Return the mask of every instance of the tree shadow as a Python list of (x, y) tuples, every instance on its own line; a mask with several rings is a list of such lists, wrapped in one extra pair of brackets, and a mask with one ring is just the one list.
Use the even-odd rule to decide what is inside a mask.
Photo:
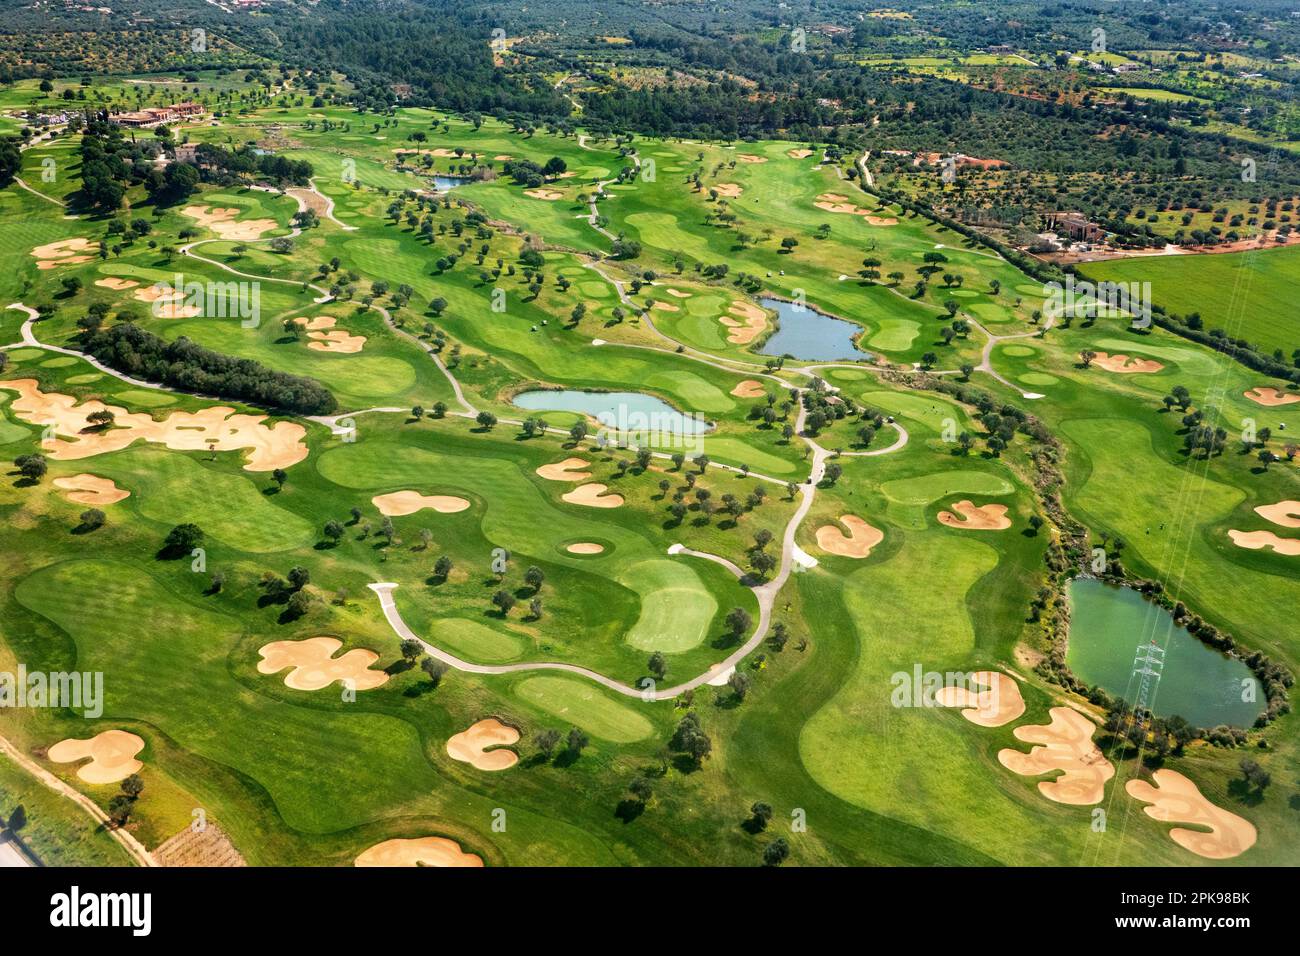
[(646, 808), (645, 804), (638, 800), (626, 798), (619, 802), (613, 815), (625, 824), (630, 824), (643, 814)]

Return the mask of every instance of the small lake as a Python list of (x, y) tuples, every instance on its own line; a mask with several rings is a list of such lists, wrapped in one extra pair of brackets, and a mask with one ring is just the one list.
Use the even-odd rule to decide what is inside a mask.
[(468, 181), (465, 177), (457, 177), (442, 175), (433, 175), (434, 184), (437, 191), (444, 192), (461, 185)]
[(868, 360), (872, 355), (861, 351), (853, 344), (854, 337), (863, 331), (861, 327), (853, 323), (826, 315), (809, 306), (798, 307), (793, 303), (771, 298), (761, 298), (760, 303), (763, 307), (777, 311), (779, 318), (779, 328), (758, 350), (763, 354), (774, 356), (790, 355), (799, 360), (814, 361)]
[[(1181, 626), (1176, 626), (1169, 612), (1132, 589), (1108, 584), (1092, 579), (1077, 579), (1070, 583), (1071, 627), (1066, 663), (1080, 679), (1134, 704), (1140, 680), (1133, 673), (1138, 647), (1148, 645), (1152, 640), (1165, 649), (1163, 673), (1154, 692), (1152, 710), (1159, 716), (1180, 715), (1193, 725), (1210, 728), (1223, 723), (1248, 729), (1266, 706), (1263, 688), (1245, 664), (1205, 645)], [(1243, 702), (1243, 680), (1253, 684), (1255, 702)]]
[(578, 412), (597, 419), (605, 427), (622, 432), (654, 432), (678, 435), (694, 435), (709, 431), (713, 427), (700, 415), (682, 413), (657, 397), (637, 392), (592, 392), (577, 390), (532, 390), (516, 395), (512, 403), (528, 410)]

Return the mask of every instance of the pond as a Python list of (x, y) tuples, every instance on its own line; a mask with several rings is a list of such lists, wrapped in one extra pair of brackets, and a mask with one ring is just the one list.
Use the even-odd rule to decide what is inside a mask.
[(592, 392), (572, 389), (558, 390), (539, 389), (524, 392), (514, 396), (513, 403), (519, 407), (532, 410), (578, 412), (597, 419), (605, 427), (621, 432), (636, 433), (645, 432), (678, 435), (696, 435), (709, 431), (713, 426), (698, 413), (684, 414), (659, 398), (641, 392)]
[[(1184, 628), (1175, 624), (1171, 614), (1133, 589), (1107, 584), (1095, 579), (1076, 579), (1070, 583), (1071, 627), (1066, 662), (1079, 679), (1133, 703), (1137, 696), (1140, 678), (1133, 674), (1139, 646), (1147, 647), (1152, 640), (1165, 651), (1162, 672), (1152, 694), (1151, 709), (1159, 716), (1180, 715), (1195, 726), (1208, 727), (1224, 724), (1249, 728), (1266, 706), (1262, 687), (1246, 665), (1202, 643)], [(1247, 687), (1255, 699), (1243, 701)]]
[(441, 192), (445, 192), (468, 181), (465, 177), (457, 177), (435, 174), (432, 178), (437, 191)]
[(868, 360), (871, 355), (856, 348), (853, 338), (864, 330), (854, 323), (826, 315), (809, 306), (798, 307), (793, 303), (771, 298), (760, 298), (760, 305), (778, 312), (779, 328), (758, 350), (763, 354), (775, 356), (790, 355), (799, 360), (814, 361)]

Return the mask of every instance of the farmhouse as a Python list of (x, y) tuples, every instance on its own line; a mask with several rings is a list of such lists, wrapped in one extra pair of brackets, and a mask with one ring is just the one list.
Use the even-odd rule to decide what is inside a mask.
[(1045, 229), (1067, 237), (1074, 241), (1097, 242), (1104, 240), (1105, 232), (1102, 227), (1090, 221), (1079, 212), (1053, 212), (1044, 214), (1044, 223)]

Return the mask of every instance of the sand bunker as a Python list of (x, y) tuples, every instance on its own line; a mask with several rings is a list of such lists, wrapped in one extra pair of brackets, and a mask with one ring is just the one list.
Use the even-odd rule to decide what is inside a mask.
[(384, 516), (402, 516), (411, 514), (427, 508), (440, 513), (457, 513), (470, 507), (470, 501), (456, 496), (438, 495), (427, 496), (411, 489), (372, 497), (372, 502)]
[(1114, 776), (1115, 769), (1091, 739), (1097, 727), (1088, 718), (1068, 707), (1050, 708), (1051, 723), (1047, 725), (1025, 725), (1014, 729), (1014, 737), (1028, 743), (1039, 744), (1026, 753), (1011, 749), (1002, 749), (998, 755), (999, 762), (1013, 772), (1025, 776), (1035, 776), (1058, 770), (1063, 772), (1053, 780), (1040, 781), (1037, 787), (1044, 797), (1059, 803), (1073, 805), (1093, 805), (1103, 800), (1105, 783)]
[(768, 160), (764, 157), (751, 154), (741, 154), (736, 157), (739, 162), (750, 164), (757, 164), (766, 163)]
[(503, 162), (512, 160), (514, 158), (508, 154), (499, 154), (493, 157), (494, 161), (499, 161)]
[(201, 314), (201, 308), (195, 304), (185, 305), (186, 293), (182, 290), (173, 288), (165, 283), (158, 283), (134, 290), (133, 299), (151, 304), (151, 313), (157, 317), (170, 318), (189, 318)]
[(48, 758), (55, 763), (71, 763), (90, 758), (90, 762), (78, 769), (77, 776), (85, 782), (93, 784), (110, 784), (118, 782), (142, 769), (143, 764), (134, 757), (146, 746), (144, 740), (135, 734), (120, 730), (108, 730), (88, 739), (68, 738), (51, 746), (47, 753)]
[(1129, 780), (1126, 785), (1126, 792), (1135, 799), (1152, 805), (1143, 808), (1146, 814), (1157, 821), (1193, 824), (1210, 828), (1209, 833), (1176, 827), (1169, 831), (1169, 836), (1182, 847), (1200, 856), (1212, 859), (1226, 859), (1238, 856), (1255, 844), (1257, 836), (1255, 827), (1248, 821), (1209, 802), (1190, 779), (1173, 770), (1159, 769), (1153, 773), (1155, 785), (1140, 779)]
[(234, 221), (241, 211), (238, 207), (205, 207), (196, 205), (189, 206), (182, 210), (182, 214), (194, 219), (201, 225), (216, 233), (220, 238), (231, 241), (245, 241), (256, 240), (265, 232), (278, 226), (276, 221), (268, 218), (249, 220), (238, 222)]
[(137, 281), (112, 277), (98, 279), (93, 283), (97, 286), (117, 291), (122, 291), (133, 288), (139, 285)]
[(849, 198), (840, 194), (827, 192), (818, 196), (814, 204), (816, 208), (833, 213), (859, 215), (872, 225), (888, 226), (897, 224), (897, 218), (876, 216), (869, 210), (859, 206), (849, 200)]
[(605, 549), (603, 545), (592, 542), (580, 542), (571, 544), (566, 547), (566, 551), (573, 554), (582, 555), (593, 555), (603, 553)]
[(969, 721), (982, 727), (1000, 727), (1022, 715), (1026, 708), (1017, 682), (1007, 675), (997, 671), (981, 671), (971, 675), (974, 682), (986, 689), (976, 692), (966, 687), (956, 686), (945, 686), (936, 693), (935, 700), (940, 706), (964, 708), (961, 715)]
[[(513, 751), (505, 748), (521, 739), (518, 730), (492, 717), (479, 721), (466, 730), (451, 737), (446, 744), (447, 753), (455, 760), (468, 763), (478, 769), (488, 771), (501, 771), (514, 766), (518, 761), (518, 755)], [(503, 749), (487, 750), (491, 747)]]
[[(55, 460), (77, 460), (120, 450), (139, 440), (164, 444), (170, 449), (226, 451), (248, 449), (245, 470), (260, 472), (289, 467), (307, 457), (309, 449), (303, 441), (307, 430), (297, 423), (282, 421), (269, 428), (265, 424), (266, 416), (237, 413), (229, 406), (212, 406), (197, 412), (174, 412), (161, 422), (144, 413), (135, 413), (91, 399), (79, 405), (74, 397), (57, 393), (43, 394), (35, 380), (18, 379), (0, 382), (0, 388), (20, 393), (10, 406), (25, 422), (52, 427), (57, 434), (77, 436), (71, 440), (56, 438), (42, 443), (42, 450)], [(106, 409), (115, 413), (114, 428), (88, 431), (87, 415)]]
[(1290, 556), (1300, 555), (1300, 538), (1282, 538), (1270, 531), (1265, 530), (1249, 532), (1245, 532), (1233, 529), (1228, 532), (1229, 536), (1237, 546), (1251, 550), (1258, 550), (1269, 548), (1281, 555)]
[(536, 474), (545, 479), (555, 481), (580, 481), (591, 477), (591, 473), (582, 470), (591, 464), (582, 458), (570, 457), (560, 462), (544, 465), (536, 469)]
[(1255, 508), (1255, 512), (1269, 521), (1283, 527), (1300, 528), (1300, 501), (1286, 500), (1269, 505), (1262, 505)]
[(1271, 407), (1288, 405), (1300, 402), (1300, 395), (1294, 394), (1285, 394), (1272, 387), (1264, 387), (1260, 386), (1251, 389), (1243, 393), (1246, 398), (1260, 405)]
[(851, 558), (864, 558), (868, 556), (872, 548), (883, 540), (883, 531), (872, 526), (859, 517), (850, 514), (840, 516), (839, 521), (850, 531), (847, 536), (836, 525), (825, 525), (816, 530), (816, 539), (818, 547), (828, 553)]
[(531, 197), (548, 201), (555, 201), (563, 198), (563, 193), (555, 190), (541, 188), (525, 189), (524, 194)]
[(479, 856), (462, 851), (458, 843), (444, 837), (426, 837), (417, 839), (393, 839), (369, 848), (356, 858), (354, 865), (360, 867), (412, 867), (419, 866), (442, 867), (483, 867), (483, 861)]
[(738, 184), (732, 183), (718, 184), (711, 187), (720, 196), (727, 198), (737, 198), (741, 196), (743, 192), (743, 188)]
[(666, 289), (666, 293), (671, 296), (682, 299), (689, 298), (692, 294), (673, 288)]
[(303, 317), (293, 318), (293, 322), (310, 331), (319, 331), (333, 328), (337, 321), (334, 317), (328, 316), (321, 316), (310, 319)]
[(313, 340), (308, 345), (309, 349), (328, 352), (351, 354), (360, 352), (367, 340), (365, 336), (355, 335), (344, 330), (336, 330), (328, 332), (314, 331), (308, 332), (308, 337)]
[(624, 504), (624, 497), (616, 493), (605, 494), (607, 485), (599, 483), (591, 483), (582, 485), (563, 495), (561, 499), (570, 503), (599, 508), (615, 508)]
[(792, 149), (787, 152), (788, 156), (793, 159), (801, 159), (812, 155), (813, 151), (809, 149)]
[(659, 301), (655, 301), (653, 308), (658, 311), (673, 312), (673, 313), (680, 312), (680, 307), (667, 302)]
[(285, 685), (296, 690), (311, 691), (320, 690), (337, 681), (354, 690), (370, 690), (382, 685), (390, 679), (387, 674), (369, 668), (379, 659), (379, 655), (367, 649), (352, 649), (336, 659), (332, 657), (343, 645), (337, 638), (321, 636), (297, 641), (280, 641), (267, 644), (260, 649), (262, 659), (258, 664), (259, 674), (274, 674), (286, 668), (293, 668), (284, 678)]
[(84, 473), (73, 476), (56, 478), (53, 482), (54, 486), (69, 492), (66, 497), (71, 501), (91, 505), (106, 505), (115, 503), (129, 497), (130, 491), (123, 489), (119, 489), (111, 479)]
[(89, 249), (98, 250), (98, 243), (83, 237), (79, 237), (46, 244), (32, 248), (31, 255), (37, 259), (37, 269), (48, 270), (62, 265), (82, 263), (92, 260), (95, 256), (77, 254)]
[(1108, 355), (1104, 352), (1097, 352), (1091, 363), (1109, 371), (1119, 373), (1155, 373), (1163, 370), (1164, 365), (1156, 361), (1133, 358), (1123, 354)]
[(938, 517), (939, 523), (952, 527), (970, 530), (1005, 530), (1011, 526), (1011, 521), (1006, 516), (1008, 509), (1007, 505), (991, 504), (976, 507), (970, 500), (963, 500), (954, 504), (951, 511), (940, 511)]
[[(761, 308), (754, 304), (743, 300), (734, 300), (727, 310), (733, 318), (726, 316), (720, 317), (720, 322), (729, 329), (728, 341), (733, 344), (747, 344), (766, 328), (766, 315)], [(743, 320), (738, 322), (736, 318)]]
[(738, 385), (729, 392), (733, 396), (743, 398), (754, 398), (764, 396), (766, 393), (764, 386), (756, 380), (745, 380), (737, 384)]

